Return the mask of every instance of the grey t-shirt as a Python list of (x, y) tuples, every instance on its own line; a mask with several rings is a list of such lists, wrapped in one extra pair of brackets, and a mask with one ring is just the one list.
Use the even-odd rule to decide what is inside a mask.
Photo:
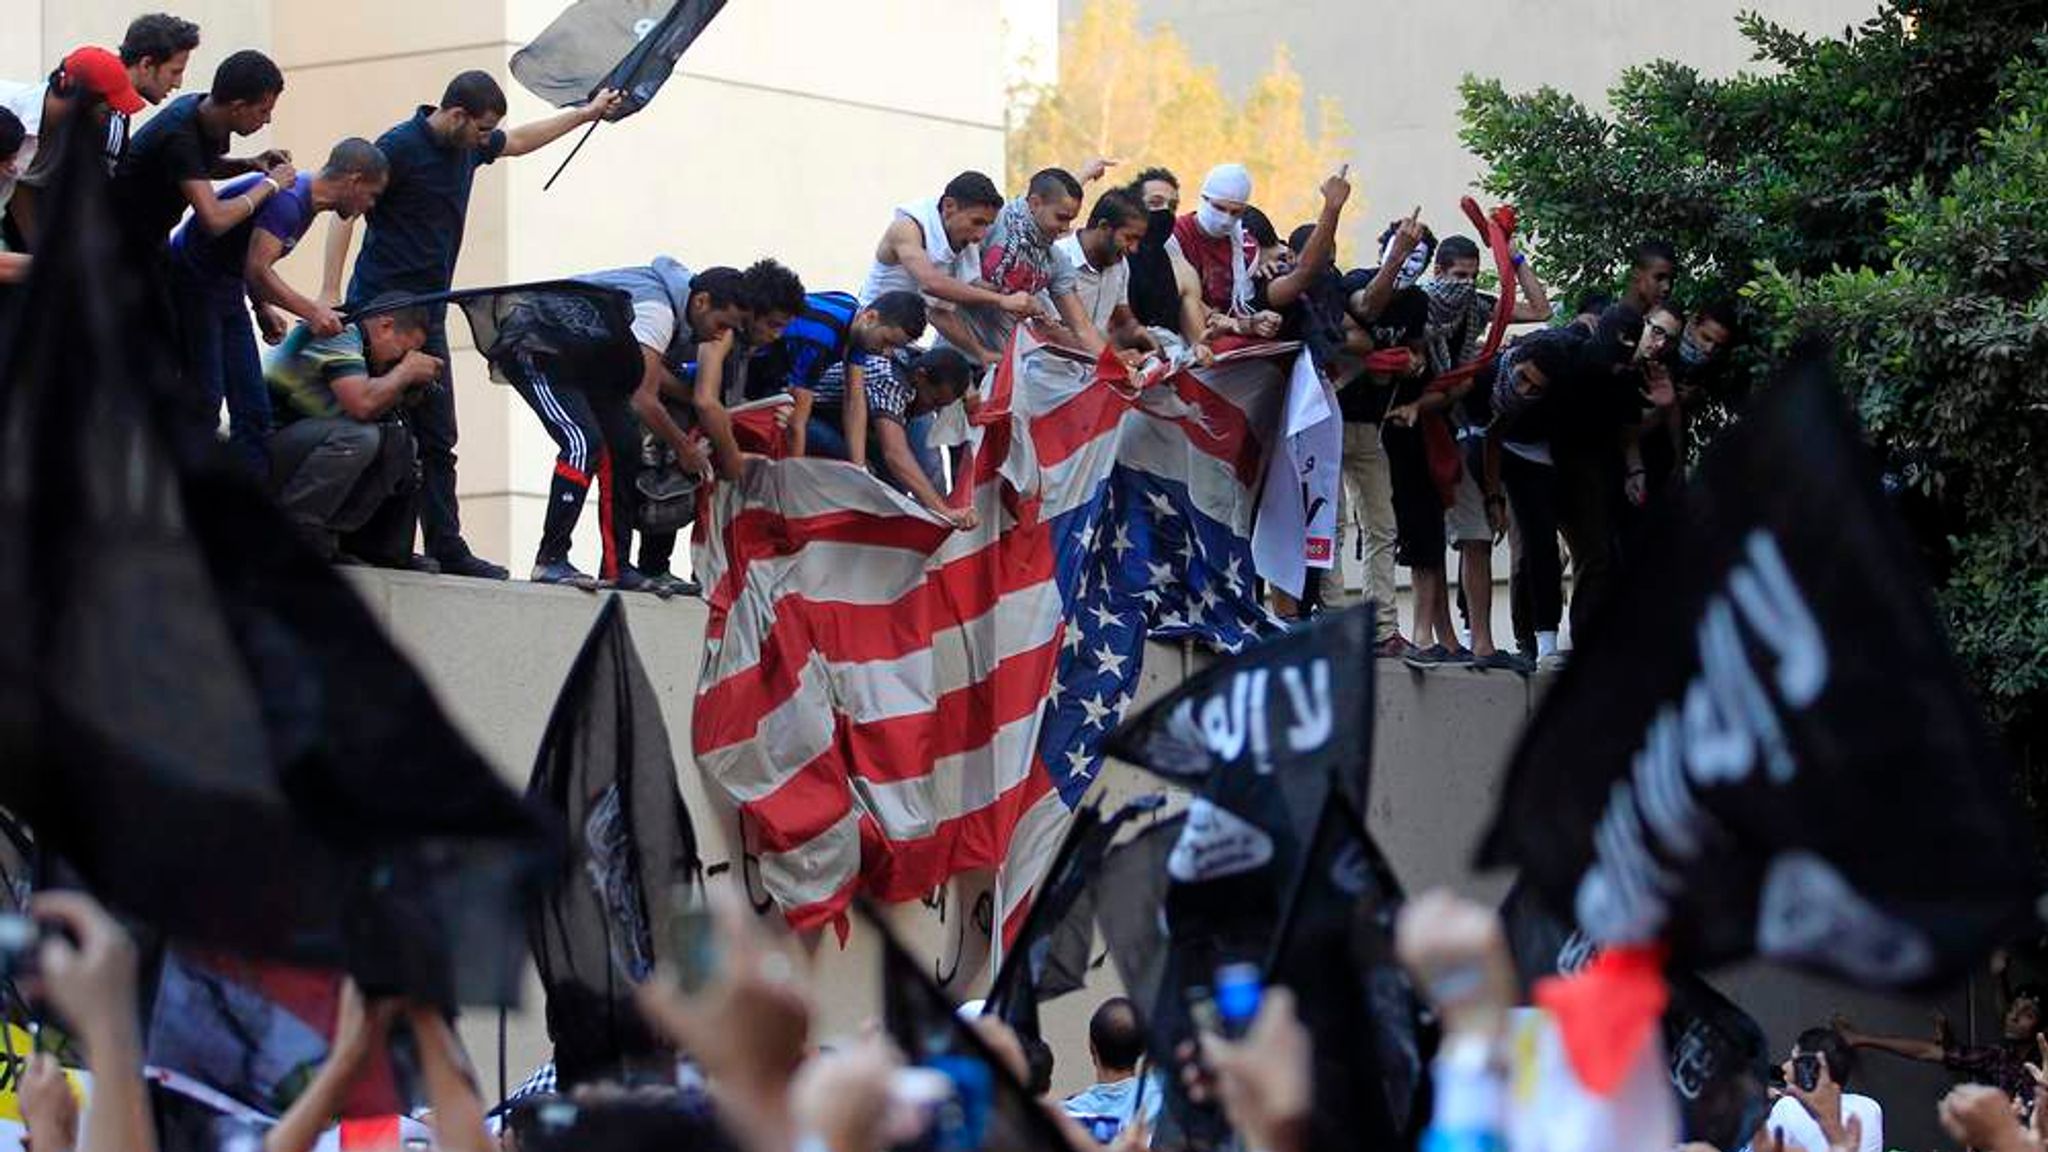
[[(982, 273), (990, 288), (1001, 293), (1045, 294), (1054, 299), (1076, 293), (1077, 276), (1073, 261), (1054, 243), (1040, 246), (1014, 234), (1012, 221), (1021, 218), (1031, 228), (1028, 216), (1005, 209), (982, 241)], [(971, 306), (960, 308), (960, 315), (978, 342), (991, 351), (1001, 353), (1008, 346), (1017, 318), (997, 306)]]

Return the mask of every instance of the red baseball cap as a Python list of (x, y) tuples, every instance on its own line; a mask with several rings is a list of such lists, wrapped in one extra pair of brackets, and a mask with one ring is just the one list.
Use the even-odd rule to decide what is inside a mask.
[(89, 46), (77, 49), (64, 59), (60, 69), (72, 83), (104, 98), (115, 111), (131, 116), (137, 114), (147, 106), (117, 55), (102, 48)]

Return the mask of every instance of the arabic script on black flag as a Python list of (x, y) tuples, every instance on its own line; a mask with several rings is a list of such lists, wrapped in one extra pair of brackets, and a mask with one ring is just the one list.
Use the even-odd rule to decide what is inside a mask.
[[(1822, 367), (1809, 363), (1763, 396), (1746, 420), (1711, 451), (1668, 529), (1610, 603), (1595, 635), (1612, 642), (1583, 647), (1530, 726), (1515, 755), (1499, 812), (1481, 854), (1486, 865), (1518, 864), (1538, 894), (1601, 945), (1665, 939), (1677, 965), (1700, 969), (1758, 954), (1871, 986), (1927, 989), (1961, 972), (2028, 908), (2028, 843), (1999, 753), (1953, 662), (1915, 558), (1880, 492), (1851, 420)], [(1904, 844), (1969, 846), (1947, 854), (1898, 851)]]

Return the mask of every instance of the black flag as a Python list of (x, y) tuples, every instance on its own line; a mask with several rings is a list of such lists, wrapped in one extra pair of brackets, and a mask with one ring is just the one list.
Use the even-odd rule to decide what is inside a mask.
[(1280, 926), (1280, 910), (1291, 892), (1329, 796), (1343, 795), (1361, 812), (1369, 790), (1372, 693), (1372, 606), (1323, 616), (1308, 628), (1270, 640), (1205, 670), (1110, 735), (1109, 752), (1197, 791), (1169, 857), (1164, 905), (1167, 939), (1156, 994), (1147, 1006), (1149, 1049), (1155, 1064), (1167, 1070), (1168, 1122), (1195, 1148), (1219, 1147), (1230, 1135), (1219, 1111), (1194, 1105), (1181, 1086), (1182, 1049), (1196, 1038), (1198, 1016), (1213, 1010), (1216, 978), (1233, 964), (1265, 964)]
[(633, 646), (620, 599), (608, 596), (564, 682), (539, 750), (528, 794), (563, 815), (569, 829), (569, 851), (550, 888), (533, 906), (530, 938), (547, 1000), (547, 1020), (560, 1082), (568, 1087), (667, 1050), (644, 1023), (632, 1000), (635, 985), (649, 977), (658, 961), (678, 963), (678, 895), (699, 880), (700, 865), (694, 831), (677, 784), (675, 765), (659, 703)]
[(959, 1016), (956, 1007), (930, 977), (925, 966), (906, 952), (874, 910), (863, 900), (854, 905), (858, 914), (883, 942), (882, 983), (884, 1029), (911, 1064), (944, 1073), (952, 1085), (955, 1106), (939, 1110), (952, 1130), (937, 1135), (936, 1146), (971, 1148), (994, 1152), (1073, 1152), (1040, 1101), (1034, 1098), (1012, 1072)]
[(594, 375), (626, 371), (636, 381), (640, 372), (639, 345), (632, 331), (633, 318), (629, 296), (624, 290), (575, 280), (557, 280), (488, 288), (468, 289), (411, 297), (351, 313), (352, 323), (387, 311), (452, 303), (460, 308), (469, 323), (478, 353), (486, 359), (495, 382), (509, 383), (502, 366), (506, 360), (523, 355), (545, 355), (561, 364), (564, 378), (584, 379)]
[(1133, 800), (1106, 820), (1094, 804), (1078, 809), (1014, 940), (1010, 942), (986, 1000), (985, 1012), (1002, 1018), (1023, 1036), (1038, 1039), (1037, 1004), (1084, 987), (1093, 942), (1097, 888), (1104, 861), (1118, 833), (1130, 819), (1159, 810), (1165, 797), (1154, 795)]
[[(1292, 843), (1304, 846), (1313, 833), (1333, 782), (1356, 811), (1365, 811), (1370, 784), (1373, 693), (1372, 604), (1320, 616), (1309, 626), (1264, 641), (1241, 654), (1212, 665), (1112, 733), (1105, 747), (1112, 754), (1201, 794), (1221, 778), (1242, 775), (1278, 782)], [(1242, 794), (1249, 804), (1276, 803), (1271, 789), (1253, 787)]]
[[(1957, 976), (2027, 913), (2035, 891), (2030, 844), (1997, 747), (1957, 671), (1919, 569), (1822, 362), (1811, 360), (1764, 396), (1746, 420), (1712, 449), (1663, 538), (1611, 600), (1600, 628), (1547, 698), (1520, 743), (1482, 858), (1486, 865), (1518, 864), (1543, 897), (1602, 944), (1666, 939), (1678, 965), (1699, 970), (1758, 954), (1876, 987), (1929, 989)], [(1955, 847), (1935, 854), (1897, 851), (1907, 842)]]
[(0, 631), (0, 801), (23, 816), (46, 846), (109, 904), (172, 935), (249, 954), (352, 971), (367, 991), (399, 991), (434, 1002), (504, 1003), (517, 997), (522, 892), (551, 845), (549, 824), (495, 777), (351, 589), (302, 545), (284, 518), (234, 467), (201, 453), (173, 455), (151, 405), (175, 356), (154, 336), (135, 277), (119, 275), (102, 167), (90, 146), (78, 144), (60, 166), (50, 245), (39, 253), (21, 327), (7, 352), (0, 510), (0, 598), (17, 607), (17, 626)]
[(1096, 890), (1096, 919), (1121, 982), (1129, 997), (1149, 1015), (1156, 1001), (1164, 978), (1168, 937), (1164, 909), (1170, 879), (1166, 868), (1171, 852), (1183, 835), (1187, 817), (1182, 814), (1152, 825), (1127, 842), (1112, 849), (1105, 858)]
[[(1680, 1103), (1683, 1139), (1723, 1148), (1740, 1147), (1760, 1126), (1768, 1109), (1769, 1054), (1763, 1029), (1745, 1012), (1698, 975), (1680, 970), (1665, 973), (1670, 994), (1661, 1029), (1672, 1085)], [(1549, 914), (1528, 886), (1518, 881), (1502, 904), (1501, 913), (1510, 950), (1526, 997), (1537, 982), (1551, 976), (1571, 976), (1590, 964), (1600, 950), (1581, 931)]]
[(600, 89), (617, 89), (624, 94), (623, 108), (613, 119), (622, 119), (644, 108), (668, 80), (681, 56), (723, 8), (726, 0), (577, 0), (528, 45), (512, 55), (510, 66), (515, 79), (547, 103), (564, 107), (583, 102)]
[(1394, 927), (1404, 896), (1396, 876), (1358, 817), (1341, 796), (1330, 797), (1288, 907), (1269, 968), (1269, 980), (1293, 989), (1312, 1037), (1315, 1056), (1314, 1117), (1310, 1147), (1327, 1152), (1359, 1147), (1410, 1147), (1427, 1121), (1428, 1062), (1434, 1049), (1434, 1022), (1394, 953)]

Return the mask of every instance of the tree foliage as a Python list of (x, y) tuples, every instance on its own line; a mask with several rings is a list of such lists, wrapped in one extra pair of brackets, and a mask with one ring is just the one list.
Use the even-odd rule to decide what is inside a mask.
[(1671, 239), (1686, 259), (1681, 295), (1741, 294), (1750, 320), (1749, 368), (1759, 371), (1814, 330), (1831, 338), (1844, 384), (1923, 544), (1958, 651), (2018, 755), (2038, 815), (2048, 807), (2048, 559), (2048, 38), (2048, 0), (1891, 0), (1874, 19), (1838, 39), (1804, 38), (1749, 14), (1740, 21), (1765, 71), (1714, 80), (1667, 61), (1630, 70), (1611, 93), (1612, 115), (1601, 115), (1552, 90), (1512, 96), (1492, 81), (1465, 82), (1465, 142), (1491, 166), (1484, 186), (1514, 203), (1538, 234), (1542, 266), (1569, 292), (1614, 285), (1629, 245), (1650, 235)]
[(1334, 99), (1315, 101), (1313, 124), (1304, 88), (1283, 47), (1276, 46), (1272, 67), (1239, 103), (1226, 96), (1214, 70), (1197, 64), (1180, 38), (1168, 28), (1142, 29), (1136, 0), (1090, 0), (1061, 31), (1058, 82), (1046, 88), (1012, 93), (1012, 105), (1025, 110), (1010, 126), (1007, 151), (1007, 186), (1020, 189), (1031, 173), (1046, 166), (1074, 166), (1093, 156), (1123, 157), (1129, 162), (1113, 176), (1127, 178), (1142, 167), (1165, 166), (1184, 182), (1184, 204), (1209, 168), (1230, 159), (1244, 163), (1254, 177), (1255, 199), (1282, 232), (1316, 215), (1319, 183), (1342, 162), (1348, 129)]

